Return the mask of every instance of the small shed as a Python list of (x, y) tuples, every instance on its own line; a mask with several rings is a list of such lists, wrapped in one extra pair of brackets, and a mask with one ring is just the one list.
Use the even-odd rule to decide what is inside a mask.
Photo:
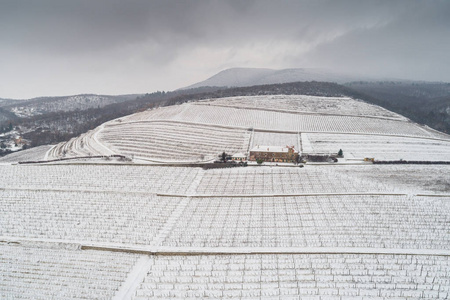
[(247, 160), (247, 156), (245, 154), (241, 153), (237, 153), (233, 155), (232, 158), (233, 161), (245, 161)]

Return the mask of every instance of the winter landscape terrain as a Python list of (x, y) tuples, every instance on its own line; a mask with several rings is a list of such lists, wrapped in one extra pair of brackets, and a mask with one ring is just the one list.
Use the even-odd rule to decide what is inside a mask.
[(232, 68), (223, 71), (203, 81), (184, 88), (187, 89), (205, 86), (222, 86), (235, 87), (250, 86), (266, 84), (273, 84), (290, 82), (309, 81), (322, 81), (344, 83), (352, 81), (364, 79), (368, 81), (369, 77), (365, 76), (366, 77), (337, 73), (326, 69), (304, 68), (283, 69), (278, 70), (263, 68)]
[[(350, 299), (449, 299), (450, 292), (450, 136), (416, 123), (401, 115), (351, 97), (324, 97), (301, 95), (260, 95), (208, 99), (146, 110), (109, 121), (67, 142), (34, 148), (0, 158), (0, 299)], [(245, 153), (257, 145), (294, 146), (304, 158), (310, 155), (334, 155), (342, 148), (344, 156), (333, 162), (281, 163), (251, 163), (246, 167), (205, 169), (200, 166), (215, 161), (222, 152), (230, 154)]]
[[(224, 101), (215, 101), (214, 106), (236, 107), (240, 96), (277, 95), (293, 95), (304, 94), (312, 96), (341, 97), (348, 97), (362, 100), (373, 105), (378, 105), (395, 112), (398, 117), (403, 118), (407, 117), (416, 122), (446, 133), (450, 133), (450, 108), (449, 103), (450, 85), (446, 83), (400, 81), (359, 81), (349, 82), (342, 85), (336, 83), (311, 81), (307, 82), (291, 82), (297, 80), (310, 80), (317, 79), (312, 72), (301, 69), (279, 70), (237, 68), (226, 70), (212, 77), (221, 79), (212, 83), (208, 80), (197, 84), (198, 88), (182, 89), (170, 92), (158, 92), (142, 95), (130, 95), (112, 96), (83, 94), (73, 96), (32, 98), (27, 100), (0, 99), (0, 156), (37, 146), (53, 144), (69, 140), (97, 127), (105, 122), (148, 109), (173, 105), (201, 99), (228, 98)], [(248, 108), (282, 112), (296, 111), (301, 112), (309, 105), (305, 97), (300, 107), (288, 99), (278, 101), (283, 103), (282, 108), (256, 99), (239, 104), (241, 108)], [(284, 75), (280, 77), (270, 76), (266, 78), (268, 84), (255, 86), (241, 87), (240, 79), (265, 71)], [(330, 99), (323, 104), (312, 104), (315, 110), (327, 115), (332, 106), (339, 105)], [(354, 113), (363, 113), (362, 108), (354, 107), (359, 102), (354, 102), (345, 106), (340, 106), (340, 115), (345, 114), (345, 109), (350, 109)], [(353, 79), (340, 75), (326, 79), (340, 82)], [(223, 78), (224, 74), (231, 74), (240, 80), (227, 82), (228, 75)], [(217, 84), (217, 86), (204, 86), (209, 84)], [(227, 85), (236, 85), (228, 89)]]
[(117, 154), (155, 162), (195, 162), (215, 159), (223, 151), (232, 154), (239, 152), (245, 152), (257, 145), (295, 145), (304, 153), (334, 153), (343, 147), (349, 155), (345, 158), (358, 159), (375, 156), (379, 160), (397, 160), (402, 159), (432, 161), (448, 160), (450, 154), (448, 135), (430, 129), (416, 124), (401, 116), (376, 106), (348, 98), (323, 97), (292, 95), (236, 97), (206, 100), (150, 110), (110, 121), (87, 133), (71, 140), (57, 145), (48, 152), (46, 158), (51, 159), (84, 156)]

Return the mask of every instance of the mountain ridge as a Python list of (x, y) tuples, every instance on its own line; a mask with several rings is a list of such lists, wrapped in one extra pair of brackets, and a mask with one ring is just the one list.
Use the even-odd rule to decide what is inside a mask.
[(224, 87), (239, 87), (259, 85), (270, 84), (275, 84), (295, 82), (306, 81), (315, 81), (334, 82), (342, 84), (347, 82), (365, 80), (382, 80), (367, 76), (359, 75), (352, 75), (330, 71), (330, 70), (315, 68), (295, 68), (279, 69), (257, 68), (232, 68), (221, 71), (205, 80), (179, 89), (182, 90), (209, 86)]

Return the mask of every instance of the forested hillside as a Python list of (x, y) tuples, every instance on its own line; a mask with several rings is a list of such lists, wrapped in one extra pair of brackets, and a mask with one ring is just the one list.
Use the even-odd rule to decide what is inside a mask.
[(351, 89), (368, 95), (374, 103), (401, 114), (419, 123), (427, 125), (435, 129), (448, 133), (450, 133), (450, 83), (429, 83), (407, 82), (391, 82), (354, 82), (345, 85), (351, 88)]

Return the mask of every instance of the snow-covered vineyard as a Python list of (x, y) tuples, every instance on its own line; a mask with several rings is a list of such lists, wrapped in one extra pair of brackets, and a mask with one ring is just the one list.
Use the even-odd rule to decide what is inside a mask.
[[(151, 110), (108, 122), (79, 137), (51, 148), (31, 149), (0, 160), (0, 299), (340, 299), (449, 299), (450, 293), (450, 164), (378, 165), (361, 161), (365, 157), (394, 160), (450, 161), (450, 137), (413, 123), (403, 117), (378, 107), (347, 98), (325, 98), (306, 96), (260, 96), (210, 100)], [(344, 149), (344, 160), (337, 163), (307, 163), (302, 169), (291, 163), (217, 169), (181, 166), (179, 162), (202, 162), (215, 159), (220, 152), (248, 152), (254, 145), (293, 145), (302, 153), (325, 153)], [(84, 157), (83, 159), (34, 164), (9, 164), (15, 161), (55, 159), (64, 157)], [(89, 160), (86, 156), (122, 154), (132, 160), (109, 159)]]
[(306, 96), (272, 96), (264, 98), (257, 96), (227, 98), (189, 103), (151, 110), (108, 122), (97, 128), (66, 143), (62, 143), (53, 148), (47, 155), (48, 159), (85, 156), (118, 154), (155, 162), (196, 162), (213, 160), (217, 154), (226, 151), (230, 153), (245, 152), (257, 145), (264, 145), (268, 143), (280, 145), (294, 145), (304, 153), (337, 151), (336, 149), (345, 148), (349, 158), (361, 159), (365, 157), (374, 157), (380, 160), (417, 160), (440, 161), (450, 156), (450, 139), (447, 135), (413, 123), (401, 116), (381, 108), (348, 98), (330, 98)]
[[(402, 116), (375, 105), (371, 105), (360, 101), (356, 101), (350, 98), (344, 97), (326, 97), (290, 95), (276, 95), (274, 96), (233, 97), (227, 98), (223, 98), (210, 102), (206, 102), (206, 104), (221, 106), (240, 108), (260, 109), (272, 111), (280, 111), (284, 112), (333, 114), (340, 115), (353, 115), (377, 117), (402, 120), (407, 120)], [(198, 102), (202, 104), (205, 102)]]
[(31, 243), (27, 245), (0, 245), (0, 299), (108, 299), (113, 297), (116, 290), (120, 288), (130, 271), (139, 259), (138, 255), (125, 253), (90, 251), (79, 251), (75, 249), (67, 249), (55, 247), (51, 248), (44, 245), (36, 245)]
[(0, 236), (4, 236), (116, 243), (134, 245), (201, 247), (351, 247), (445, 249), (450, 247), (447, 224), (450, 220), (446, 210), (450, 197), (410, 196), (399, 194), (376, 194), (348, 192), (333, 195), (309, 194), (278, 196), (192, 196), (173, 196), (140, 192), (74, 191), (45, 189), (36, 190), (4, 189), (0, 193), (2, 199), (2, 212)]
[(174, 298), (183, 299), (187, 298), (226, 299), (388, 299), (438, 299), (447, 294), (440, 292), (440, 287), (448, 285), (448, 277), (444, 278), (439, 275), (448, 272), (450, 262), (448, 257), (428, 256), (355, 254), (290, 254), (286, 255), (230, 255), (220, 256), (214, 255), (166, 257), (157, 256), (152, 258), (149, 271), (136, 293), (135, 300), (154, 298), (165, 299)]

